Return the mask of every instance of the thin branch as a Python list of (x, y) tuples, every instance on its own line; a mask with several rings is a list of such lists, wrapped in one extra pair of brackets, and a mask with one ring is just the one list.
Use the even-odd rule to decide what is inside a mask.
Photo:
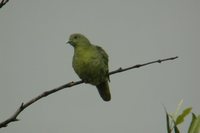
[[(77, 85), (84, 83), (83, 81), (77, 81), (75, 82), (70, 82), (61, 86), (58, 87), (44, 92), (37, 96), (33, 98), (29, 101), (25, 103), (22, 103), (20, 106), (13, 115), (4, 121), (0, 123), (0, 128), (6, 127), (9, 123), (13, 122), (18, 121), (17, 116), (26, 108), (42, 98), (47, 96), (56, 92), (64, 89), (67, 88)], [(137, 68), (148, 65), (156, 63), (159, 63), (170, 60), (175, 60), (173, 59), (179, 58), (177, 56), (175, 57), (168, 58), (164, 59), (161, 59), (154, 61), (142, 64), (140, 64), (126, 68), (120, 68), (116, 70), (109, 72), (109, 76), (110, 75), (122, 72), (127, 71), (131, 69)]]
[(120, 68), (114, 71), (112, 71), (108, 74), (111, 75), (117, 73), (126, 71), (132, 69), (141, 67), (152, 64), (157, 63), (161, 63), (165, 61), (177, 59), (179, 57), (177, 56), (175, 57), (168, 58), (164, 59), (161, 59), (154, 61), (142, 64), (137, 64), (137, 65), (126, 68), (122, 69), (124, 68)]
[(1, 8), (10, 0), (2, 0), (0, 3), (0, 8)]

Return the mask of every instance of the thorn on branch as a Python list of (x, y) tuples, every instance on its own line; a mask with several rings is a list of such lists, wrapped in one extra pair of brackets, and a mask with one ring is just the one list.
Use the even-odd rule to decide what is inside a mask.
[(20, 108), (20, 110), (23, 110), (24, 103), (22, 101)]
[(136, 65), (133, 67), (137, 68), (141, 67), (141, 64), (137, 64), (139, 65)]
[(43, 92), (44, 97), (46, 97), (48, 95), (48, 91), (44, 91), (46, 92)]
[(73, 81), (69, 83), (69, 86), (71, 86), (76, 82)]
[(19, 121), (21, 120), (17, 118), (13, 120), (13, 122), (18, 121)]
[(118, 70), (119, 71), (123, 70), (122, 69), (121, 66)]
[(158, 63), (161, 63), (163, 61), (159, 60), (158, 59)]

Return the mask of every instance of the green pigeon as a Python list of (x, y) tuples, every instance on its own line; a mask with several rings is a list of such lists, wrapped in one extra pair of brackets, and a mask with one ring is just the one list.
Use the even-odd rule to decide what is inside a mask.
[(93, 85), (97, 88), (100, 95), (104, 101), (109, 101), (111, 100), (111, 96), (108, 83), (109, 79), (108, 59), (108, 56), (106, 52), (99, 46), (91, 44), (89, 40), (83, 35), (79, 33), (75, 33), (75, 34), (70, 35), (68, 43), (72, 45), (74, 49), (74, 54), (72, 64), (73, 67), (78, 76), (86, 83), (92, 84)]

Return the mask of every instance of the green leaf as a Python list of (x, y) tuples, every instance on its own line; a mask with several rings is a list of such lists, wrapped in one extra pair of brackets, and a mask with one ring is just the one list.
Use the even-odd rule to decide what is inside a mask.
[(169, 116), (167, 112), (166, 111), (166, 115), (167, 127), (167, 132), (170, 133), (171, 133), (170, 124), (169, 120)]
[(200, 114), (197, 118), (194, 113), (193, 115), (192, 113), (192, 121), (189, 128), (188, 133), (199, 133), (200, 129)]
[(172, 119), (172, 120), (174, 124), (173, 128), (175, 133), (180, 133), (180, 132), (177, 126), (175, 121)]
[(188, 108), (187, 108), (181, 113), (183, 114), (180, 114), (177, 118), (175, 122), (175, 125), (177, 125), (181, 124), (184, 120), (185, 117), (191, 112), (192, 108), (190, 107)]
[(192, 115), (192, 120), (189, 127), (188, 132), (189, 133), (192, 129), (191, 130), (193, 123), (194, 125), (195, 118), (196, 120), (196, 116), (193, 112)]
[(175, 120), (177, 118), (178, 114), (179, 111), (183, 103), (183, 99), (181, 99), (180, 102), (179, 102), (175, 112), (172, 114), (173, 120)]
[(180, 133), (179, 129), (178, 129), (177, 125), (174, 125), (174, 132), (176, 133)]
[(171, 133), (170, 122), (170, 116), (167, 112), (167, 110), (164, 105), (163, 105), (165, 112), (166, 116), (166, 120), (167, 126), (166, 124), (167, 128), (167, 133)]

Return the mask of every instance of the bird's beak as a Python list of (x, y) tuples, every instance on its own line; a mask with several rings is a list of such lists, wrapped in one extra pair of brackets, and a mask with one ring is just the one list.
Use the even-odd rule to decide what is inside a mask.
[(70, 40), (65, 43), (68, 44), (69, 44), (73, 46), (74, 43), (72, 43), (74, 42)]
[(71, 41), (67, 41), (66, 44), (70, 44)]
[(65, 43), (67, 44), (71, 44), (69, 45), (75, 46), (74, 42), (70, 40)]

